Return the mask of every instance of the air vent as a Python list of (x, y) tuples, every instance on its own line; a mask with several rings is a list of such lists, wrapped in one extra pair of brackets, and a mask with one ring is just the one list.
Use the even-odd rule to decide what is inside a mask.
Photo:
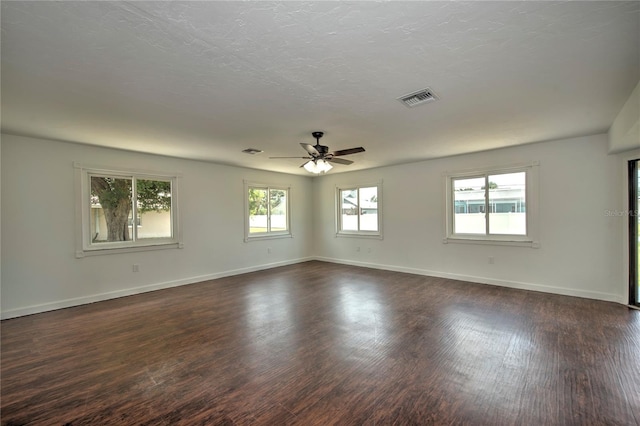
[(437, 95), (429, 88), (426, 88), (419, 91), (415, 92), (399, 97), (398, 100), (403, 103), (406, 107), (412, 108), (422, 104), (432, 102), (438, 99)]
[(258, 149), (252, 148), (248, 148), (241, 151), (244, 153), (252, 155), (262, 153), (263, 151)]

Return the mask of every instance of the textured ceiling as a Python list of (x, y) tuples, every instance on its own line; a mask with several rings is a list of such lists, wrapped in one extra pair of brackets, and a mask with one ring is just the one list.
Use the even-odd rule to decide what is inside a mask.
[[(268, 160), (268, 156), (304, 156), (299, 142), (312, 143), (311, 131), (326, 131), (322, 142), (334, 150), (364, 145), (366, 152), (346, 157), (356, 162), (350, 166), (336, 165), (330, 173), (353, 170), (606, 131), (640, 79), (640, 2), (88, 2), (1, 2), (2, 132), (6, 132), (306, 175), (299, 159)], [(426, 87), (432, 88), (441, 100), (410, 109), (395, 98)], [(240, 152), (249, 147), (266, 151), (254, 157)]]

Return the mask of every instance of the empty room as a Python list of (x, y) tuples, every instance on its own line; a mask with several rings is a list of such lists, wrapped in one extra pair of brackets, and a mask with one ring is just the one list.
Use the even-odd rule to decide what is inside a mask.
[(1, 6), (0, 275), (0, 425), (640, 425), (640, 1), (540, 2), (2, 1)]

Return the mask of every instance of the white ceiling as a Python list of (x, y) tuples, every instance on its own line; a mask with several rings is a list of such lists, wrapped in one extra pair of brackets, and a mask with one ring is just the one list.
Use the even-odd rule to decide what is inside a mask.
[[(322, 142), (334, 150), (364, 145), (366, 152), (344, 157), (356, 162), (350, 166), (336, 165), (330, 173), (348, 171), (554, 139), (605, 132), (640, 79), (640, 2), (99, 2), (1, 2), (2, 132), (127, 149), (305, 175), (301, 159), (267, 159), (271, 156), (305, 156), (299, 142), (314, 143), (311, 131), (326, 131)], [(397, 102), (396, 97), (427, 87), (432, 88), (441, 100), (410, 109)], [(266, 151), (253, 157), (240, 151), (250, 147)]]

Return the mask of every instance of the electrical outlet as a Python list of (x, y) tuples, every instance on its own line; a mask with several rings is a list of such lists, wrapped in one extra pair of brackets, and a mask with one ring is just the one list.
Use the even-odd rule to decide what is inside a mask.
[(367, 250), (368, 253), (371, 253), (372, 251), (371, 247), (370, 246)]
[(272, 251), (271, 247), (268, 247), (267, 249), (267, 253), (270, 254), (272, 253)]
[(488, 263), (490, 264), (494, 264), (494, 257), (492, 256), (491, 255), (488, 259)]
[(356, 252), (360, 252), (360, 247), (358, 247), (360, 246), (356, 247)]
[(139, 272), (139, 269), (140, 265), (138, 264), (133, 264), (132, 267), (132, 271), (135, 272)]

